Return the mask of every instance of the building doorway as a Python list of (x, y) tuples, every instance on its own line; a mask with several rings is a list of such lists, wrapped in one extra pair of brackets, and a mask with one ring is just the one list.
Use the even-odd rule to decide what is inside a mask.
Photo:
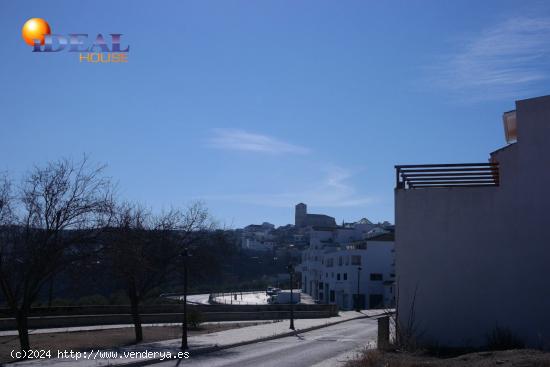
[(363, 294), (354, 294), (353, 296), (353, 300), (354, 308), (357, 309), (365, 309), (365, 295)]
[(382, 308), (384, 307), (384, 302), (383, 295), (381, 294), (370, 294), (369, 297), (369, 308), (373, 309)]

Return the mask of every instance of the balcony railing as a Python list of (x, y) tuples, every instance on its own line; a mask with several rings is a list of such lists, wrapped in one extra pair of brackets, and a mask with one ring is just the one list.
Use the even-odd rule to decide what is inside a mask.
[(495, 186), (499, 186), (499, 170), (498, 163), (465, 163), (463, 164), (438, 164), (416, 165), (401, 165), (395, 166), (396, 170), (396, 189), (402, 189), (432, 188), (453, 187), (466, 187)]

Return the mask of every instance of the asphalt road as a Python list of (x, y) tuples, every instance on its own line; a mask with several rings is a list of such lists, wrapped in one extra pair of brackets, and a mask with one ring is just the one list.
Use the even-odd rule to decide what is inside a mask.
[[(210, 294), (201, 294), (197, 295), (189, 295), (187, 298), (187, 303), (202, 304), (209, 304), (209, 298)], [(183, 297), (181, 297), (180, 300), (183, 300)]]
[(360, 319), (347, 322), (294, 336), (228, 349), (213, 353), (193, 357), (192, 351), (190, 358), (186, 360), (163, 362), (154, 366), (161, 366), (245, 367), (249, 366), (276, 367), (324, 367), (341, 365), (346, 359), (353, 356), (368, 344), (376, 341), (377, 323), (376, 319)]

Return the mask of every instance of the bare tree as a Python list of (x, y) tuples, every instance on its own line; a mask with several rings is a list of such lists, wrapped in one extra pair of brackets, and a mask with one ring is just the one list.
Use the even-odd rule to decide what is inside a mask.
[(0, 176), (0, 226), (5, 226), (11, 224), (13, 220), (13, 213), (12, 208), (13, 204), (12, 189), (12, 183), (6, 173), (1, 173)]
[(134, 324), (136, 342), (143, 341), (143, 333), (140, 312), (139, 308), (145, 297), (151, 290), (162, 285), (174, 271), (178, 264), (178, 260), (183, 246), (192, 242), (211, 227), (207, 210), (200, 204), (193, 204), (184, 212), (174, 209), (154, 216), (150, 211), (139, 205), (124, 203), (117, 208), (114, 223), (114, 227), (109, 238), (106, 253), (109, 257), (115, 274), (126, 284), (126, 289), (130, 302), (132, 317)]
[(195, 202), (187, 207), (177, 225), (178, 240), (181, 247), (191, 247), (204, 238), (204, 233), (214, 230), (216, 228), (216, 224), (212, 219), (207, 209), (202, 202)]
[(97, 250), (95, 242), (101, 232), (109, 223), (112, 212), (112, 186), (109, 179), (103, 176), (104, 167), (91, 167), (85, 156), (81, 161), (75, 163), (66, 159), (50, 163), (43, 167), (36, 167), (23, 179), (18, 191), (14, 194), (10, 181), (3, 178), (0, 191), (0, 217), (3, 221), (0, 238), (0, 285), (8, 306), (16, 319), (19, 335), (21, 349), (26, 351), (30, 347), (27, 322), (31, 306), (47, 283), (67, 265)]
[[(139, 308), (143, 295), (149, 288), (149, 284), (153, 282), (153, 277), (149, 274), (158, 275), (159, 265), (157, 261), (159, 255), (165, 255), (170, 256), (169, 251), (151, 238), (152, 222), (151, 214), (142, 207), (124, 204), (117, 208), (114, 220), (114, 228), (111, 235), (107, 241), (106, 254), (111, 263), (115, 275), (125, 283), (128, 297), (130, 301), (132, 318), (134, 323), (136, 342), (143, 340), (140, 312)], [(154, 247), (159, 247), (155, 252)]]

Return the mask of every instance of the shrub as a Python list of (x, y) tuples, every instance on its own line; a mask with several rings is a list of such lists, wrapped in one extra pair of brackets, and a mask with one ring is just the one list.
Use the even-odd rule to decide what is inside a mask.
[(97, 294), (94, 295), (81, 297), (77, 302), (77, 305), (107, 305), (109, 304), (109, 300), (105, 297), (101, 295)]
[(193, 309), (190, 310), (188, 309), (187, 323), (191, 328), (196, 330), (199, 329), (200, 325), (204, 320), (203, 321), (203, 316), (201, 312), (197, 310)]
[(377, 350), (364, 349), (356, 358), (348, 361), (343, 367), (419, 367), (419, 365), (406, 363), (401, 363), (401, 361), (388, 359), (385, 354)]
[(126, 293), (127, 292), (121, 291), (123, 290), (118, 290), (110, 295), (109, 297), (110, 301), (110, 304), (115, 305), (127, 305), (131, 302), (130, 301)]
[(525, 345), (522, 339), (509, 329), (496, 326), (487, 336), (487, 348), (490, 350), (499, 350), (518, 349), (522, 349)]
[(74, 301), (72, 300), (61, 298), (55, 298), (52, 302), (52, 306), (72, 306), (74, 305)]

